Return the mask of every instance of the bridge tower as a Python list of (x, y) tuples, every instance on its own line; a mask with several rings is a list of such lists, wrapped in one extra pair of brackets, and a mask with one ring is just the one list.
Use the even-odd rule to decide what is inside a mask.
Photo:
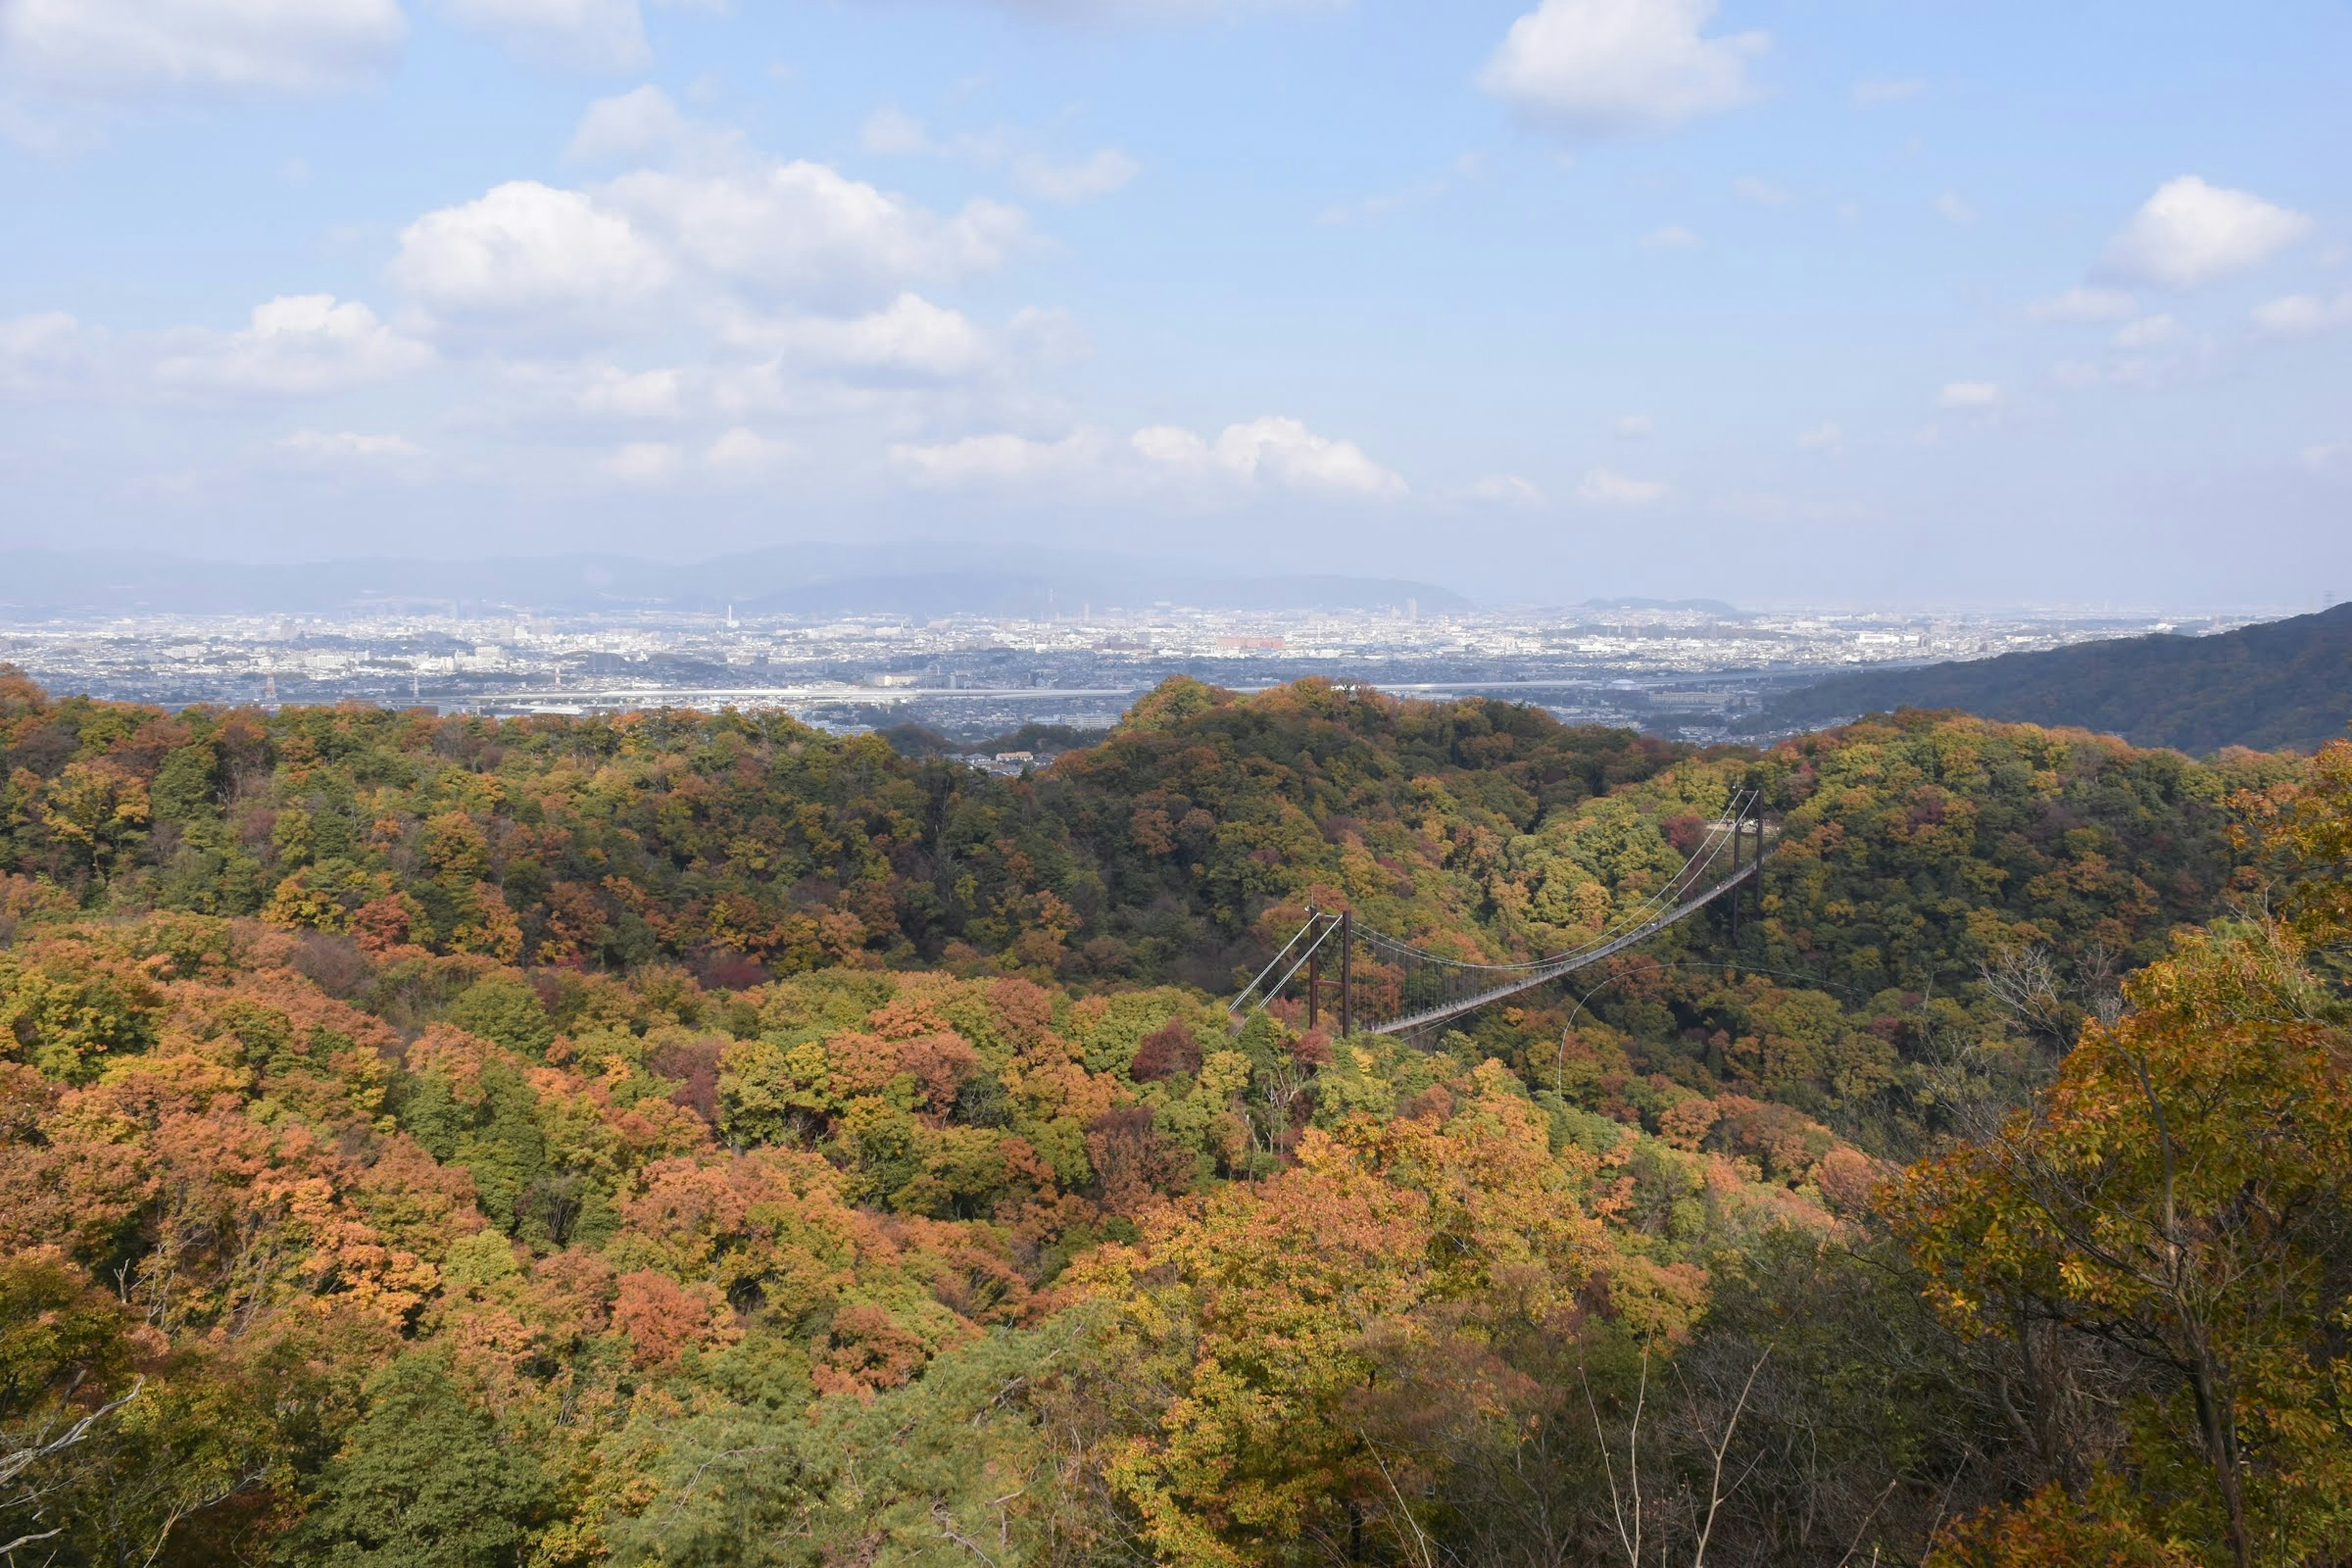
[[(1740, 931), (1742, 905), (1752, 899), (1754, 918), (1759, 924), (1763, 915), (1762, 863), (1764, 857), (1764, 826), (1760, 792), (1753, 792), (1733, 822), (1730, 846), (1732, 876), (1735, 879), (1728, 900), (1729, 931), (1731, 943), (1736, 955)], [(1743, 847), (1748, 842), (1752, 830), (1753, 843), (1743, 864)]]
[[(1352, 971), (1353, 929), (1351, 910), (1336, 914), (1313, 917), (1325, 926), (1310, 938), (1306, 991), (1307, 1026), (1310, 1031), (1318, 1026), (1322, 998), (1327, 984), (1336, 984), (1339, 1032), (1343, 1037), (1354, 1032)], [(1333, 982), (1327, 982), (1323, 971), (1323, 949), (1328, 939), (1336, 934), (1339, 944), (1338, 973)]]

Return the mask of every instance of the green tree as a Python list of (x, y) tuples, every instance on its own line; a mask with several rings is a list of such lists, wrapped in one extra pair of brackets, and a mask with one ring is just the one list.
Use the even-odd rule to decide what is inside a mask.
[(369, 1387), (369, 1408), (322, 1479), (312, 1511), (295, 1536), (292, 1563), (352, 1568), (504, 1568), (518, 1562), (545, 1491), (544, 1479), (529, 1458), (500, 1440), (489, 1418), (470, 1405), (445, 1359), (415, 1351), (394, 1362)]

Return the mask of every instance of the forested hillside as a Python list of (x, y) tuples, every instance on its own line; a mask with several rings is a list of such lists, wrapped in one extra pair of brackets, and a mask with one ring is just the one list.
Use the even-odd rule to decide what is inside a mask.
[[(744, 714), (497, 721), (356, 709), (179, 713), (63, 699), (0, 675), (0, 1535), (26, 1562), (315, 1564), (1620, 1563), (1749, 1563), (2336, 1562), (2352, 1544), (2352, 1452), (2337, 1406), (2352, 1125), (2334, 959), (2352, 927), (2352, 751), (2191, 760), (2079, 733), (1914, 714), (1755, 751), (1693, 752), (1498, 703), (1407, 703), (1311, 681), (1244, 700), (1187, 681), (1160, 688), (1102, 743), (1014, 781)], [(1286, 1005), (1232, 1032), (1218, 999), (1313, 902), (1464, 955), (1528, 956), (1589, 937), (1670, 877), (1709, 815), (1745, 784), (1765, 792), (1775, 829), (1760, 926), (1692, 921), (1559, 993), (1489, 1009), (1428, 1049), (1313, 1030)]]
[(1767, 726), (1817, 724), (1843, 717), (1904, 708), (1954, 709), (1996, 720), (2081, 727), (2121, 736), (2140, 746), (2166, 746), (2203, 756), (2227, 746), (2313, 750), (2341, 734), (2352, 717), (2352, 603), (2326, 611), (2202, 637), (2147, 636), (1909, 669), (1838, 675), (1773, 702), (1763, 718)]

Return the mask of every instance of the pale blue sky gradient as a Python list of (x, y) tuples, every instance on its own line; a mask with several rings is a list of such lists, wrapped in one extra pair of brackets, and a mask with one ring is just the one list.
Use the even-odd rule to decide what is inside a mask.
[(2352, 7), (1610, 0), (1312, 4), (899, 3), (664, 5), (622, 0), (0, 0), (0, 545), (116, 543), (236, 558), (623, 548), (677, 557), (802, 538), (1013, 538), (1434, 578), (1491, 601), (1559, 602), (1623, 591), (1768, 600), (2305, 605), (2352, 578)]

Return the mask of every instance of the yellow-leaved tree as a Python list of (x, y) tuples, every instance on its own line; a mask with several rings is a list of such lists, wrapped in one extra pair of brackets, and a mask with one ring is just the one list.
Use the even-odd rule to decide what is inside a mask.
[(2307, 961), (2352, 935), (2345, 868), (2352, 859), (2352, 744), (2335, 742), (2317, 758), (2308, 784), (2264, 802), (2270, 840), (2299, 862), (2284, 918), (2224, 922), (2179, 937), (2173, 953), (2129, 980), (2119, 1016), (2088, 1025), (2046, 1094), (1990, 1137), (1913, 1167), (1886, 1200), (1890, 1218), (1929, 1279), (1934, 1303), (1963, 1332), (2023, 1337), (2049, 1331), (2097, 1342), (2133, 1368), (2123, 1448), (2072, 1491), (2053, 1486), (2018, 1507), (1971, 1521), (1947, 1537), (1938, 1559), (1948, 1565), (2084, 1562), (2335, 1563), (2352, 1549), (2352, 1042), (2340, 994)]

